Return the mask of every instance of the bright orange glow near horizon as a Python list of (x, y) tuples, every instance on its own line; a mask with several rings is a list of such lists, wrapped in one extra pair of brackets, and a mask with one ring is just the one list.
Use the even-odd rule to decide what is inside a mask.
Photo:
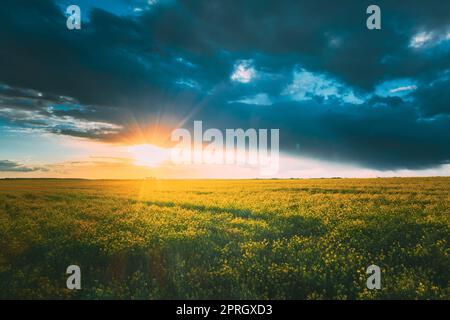
[[(450, 169), (450, 165), (444, 165), (440, 167), (420, 170), (394, 170), (384, 171), (368, 169), (345, 163), (335, 163), (318, 159), (280, 154), (280, 169), (278, 174), (271, 176), (260, 176), (259, 169), (246, 165), (233, 164), (229, 165), (222, 164), (212, 165), (195, 163), (179, 165), (174, 164), (171, 160), (171, 148), (179, 142), (166, 143), (171, 140), (168, 127), (163, 130), (160, 125), (160, 134), (156, 128), (143, 130), (135, 128), (127, 133), (120, 141), (108, 142), (95, 141), (87, 139), (64, 136), (48, 135), (40, 138), (46, 143), (42, 150), (53, 148), (51, 152), (36, 153), (32, 158), (20, 156), (9, 157), (13, 162), (18, 164), (14, 171), (0, 172), (0, 178), (74, 178), (97, 179), (142, 179), (147, 177), (166, 179), (228, 179), (273, 178), (312, 178), (335, 177), (355, 177), (424, 176), (447, 176)], [(196, 152), (192, 150), (192, 157)]]
[(140, 145), (136, 145), (128, 147), (128, 151), (129, 151), (134, 161), (134, 165), (138, 166), (151, 167), (155, 167), (170, 159), (170, 149), (160, 147), (149, 144), (144, 144)]

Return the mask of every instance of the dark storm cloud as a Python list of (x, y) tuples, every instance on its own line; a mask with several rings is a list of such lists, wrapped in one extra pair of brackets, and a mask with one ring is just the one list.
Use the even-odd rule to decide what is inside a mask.
[[(382, 11), (382, 30), (370, 31), (365, 27), (369, 1), (190, 1), (160, 0), (153, 3), (135, 0), (115, 0), (99, 9), (93, 4), (82, 8), (84, 18), (81, 31), (67, 31), (62, 2), (46, 0), (39, 1), (5, 0), (0, 13), (0, 116), (24, 127), (38, 125), (53, 133), (104, 140), (110, 140), (130, 133), (131, 128), (156, 124), (174, 126), (182, 122), (187, 126), (197, 119), (218, 128), (254, 127), (281, 128), (281, 148), (290, 153), (357, 163), (382, 169), (401, 168), (426, 168), (444, 163), (450, 159), (449, 79), (445, 71), (450, 69), (450, 41), (448, 41), (450, 2), (434, 1), (377, 1)], [(417, 83), (417, 90), (404, 97), (376, 97), (375, 88), (386, 81), (405, 78)], [(234, 81), (230, 78), (240, 63), (247, 68)], [(426, 40), (413, 42), (420, 33), (430, 35)], [(313, 84), (305, 89), (305, 80)]]
[(47, 171), (48, 169), (41, 167), (31, 167), (15, 162), (7, 160), (0, 160), (0, 172), (26, 172), (43, 171)]
[[(312, 101), (293, 103), (281, 103), (266, 107), (237, 104), (228, 105), (228, 110), (223, 109), (205, 108), (197, 115), (197, 119), (208, 119), (202, 123), (205, 128), (211, 127), (224, 129), (231, 122), (238, 128), (280, 128), (280, 148), (292, 155), (309, 155), (322, 159), (345, 163), (357, 164), (382, 170), (401, 169), (422, 169), (445, 164), (450, 158), (450, 150), (448, 146), (450, 134), (450, 117), (442, 117), (431, 120), (418, 120), (420, 115), (413, 105), (404, 102), (399, 98), (384, 98), (376, 97), (361, 105), (338, 105), (339, 101)], [(240, 115), (239, 120), (232, 116), (234, 112)]]
[(421, 109), (424, 115), (430, 117), (440, 115), (450, 115), (450, 72), (447, 72), (445, 75), (430, 83), (425, 85), (418, 90), (415, 94), (418, 103), (421, 107)]

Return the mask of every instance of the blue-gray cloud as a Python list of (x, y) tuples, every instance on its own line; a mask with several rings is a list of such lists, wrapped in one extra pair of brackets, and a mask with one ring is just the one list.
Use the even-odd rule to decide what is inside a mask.
[(25, 172), (44, 171), (48, 171), (48, 169), (44, 167), (37, 167), (27, 166), (13, 161), (5, 160), (0, 160), (0, 172)]

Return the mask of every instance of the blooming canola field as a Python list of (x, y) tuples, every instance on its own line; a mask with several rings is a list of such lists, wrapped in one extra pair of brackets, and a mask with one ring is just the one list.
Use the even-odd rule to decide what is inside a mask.
[[(5, 180), (0, 180), (0, 298), (79, 299), (450, 299), (450, 177), (430, 178), (246, 180)], [(81, 271), (81, 290), (69, 290), (66, 286), (68, 265), (78, 265)], [(381, 288), (373, 291), (367, 288), (367, 267), (374, 264), (381, 268)]]

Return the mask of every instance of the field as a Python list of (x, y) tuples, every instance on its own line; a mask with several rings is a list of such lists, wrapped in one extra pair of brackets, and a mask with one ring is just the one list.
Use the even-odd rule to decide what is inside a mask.
[[(371, 299), (450, 299), (450, 178), (392, 178), (384, 179), (241, 180), (173, 181), (4, 180), (0, 181), (0, 298), (125, 299)], [(82, 290), (66, 289), (66, 267), (73, 264), (80, 265), (82, 273)], [(366, 268), (373, 263), (381, 267), (381, 290), (367, 290), (366, 285)]]

